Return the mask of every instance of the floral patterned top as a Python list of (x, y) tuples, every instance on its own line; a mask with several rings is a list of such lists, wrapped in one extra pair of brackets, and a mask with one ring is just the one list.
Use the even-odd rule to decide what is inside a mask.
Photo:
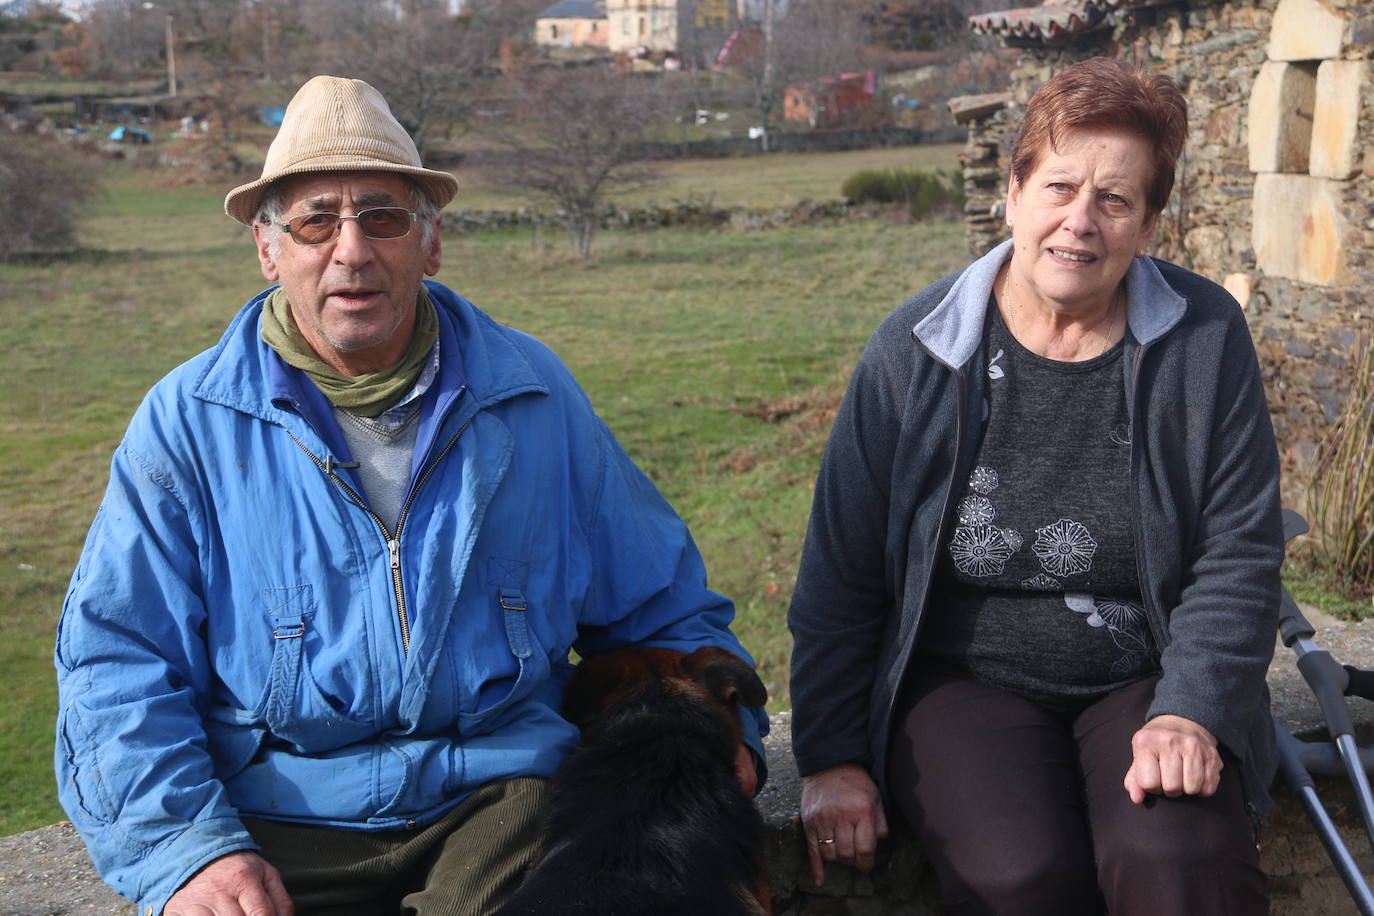
[(989, 360), (988, 415), (975, 466), (958, 500), (947, 543), (942, 544), (930, 615), (918, 646), (918, 657), (1044, 702), (1090, 700), (1160, 669), (1140, 596), (1131, 510), (1130, 437), (1121, 344), (1086, 362), (1060, 362), (1044, 358), (1022, 347), (1005, 327), (994, 303), (986, 327)]

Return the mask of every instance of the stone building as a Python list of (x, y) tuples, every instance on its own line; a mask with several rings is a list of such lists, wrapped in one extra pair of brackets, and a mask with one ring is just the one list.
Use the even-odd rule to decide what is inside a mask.
[(735, 25), (729, 0), (606, 0), (606, 10), (609, 22), (609, 49), (616, 53), (653, 55), (666, 54), (675, 55), (692, 67), (709, 65)]
[(1171, 199), (1159, 222), (1152, 253), (1224, 284), (1244, 307), (1260, 354), (1285, 466), (1285, 498), (1297, 507), (1319, 443), (1343, 402), (1350, 361), (1374, 314), (1374, 84), (1369, 73), (1374, 47), (1374, 0), (1052, 0), (1043, 6), (980, 14), (969, 19), (973, 30), (997, 36), (1020, 53), (1006, 92), (951, 101), (955, 118), (970, 127), (963, 156), (969, 250), (980, 254), (1007, 235), (1002, 217), (1010, 146), (1022, 107), (1036, 87), (1061, 68), (1090, 56), (1107, 56), (1165, 72), (1179, 82), (1190, 104), (1190, 131)]
[(609, 42), (609, 24), (604, 0), (562, 0), (538, 14), (535, 27), (535, 43), (544, 47), (607, 47)]

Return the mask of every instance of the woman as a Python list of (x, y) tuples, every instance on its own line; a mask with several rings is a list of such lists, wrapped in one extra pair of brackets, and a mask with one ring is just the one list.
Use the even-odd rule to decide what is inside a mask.
[(938, 876), (949, 913), (1201, 915), (1268, 911), (1250, 814), (1266, 808), (1275, 759), (1264, 677), (1273, 649), (1282, 550), (1277, 456), (1254, 352), (1240, 309), (1215, 283), (1142, 254), (1169, 195), (1186, 131), (1186, 104), (1173, 81), (1097, 58), (1058, 73), (1031, 98), (1014, 151), (1006, 214), (1013, 239), (909, 300), (880, 326), (858, 364), (826, 450), (789, 621), (795, 640), (792, 673), (794, 749), (803, 778), (802, 814), (816, 883), (827, 860), (871, 868), (876, 839), (885, 834), (884, 797), (915, 831)]

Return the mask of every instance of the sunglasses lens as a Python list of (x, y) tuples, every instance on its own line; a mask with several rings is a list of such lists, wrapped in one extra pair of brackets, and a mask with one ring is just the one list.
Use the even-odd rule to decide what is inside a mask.
[(376, 240), (387, 240), (405, 237), (409, 233), (413, 219), (412, 212), (402, 207), (380, 207), (362, 210), (356, 216), (344, 217), (332, 212), (318, 212), (299, 215), (290, 219), (287, 224), (292, 237), (300, 245), (320, 245), (334, 238), (342, 219), (356, 219), (365, 237)]
[(364, 210), (358, 214), (358, 220), (365, 236), (374, 239), (393, 239), (402, 237), (409, 233), (411, 222), (411, 213), (407, 209), (396, 207), (384, 207)]
[(310, 245), (319, 244), (329, 240), (333, 235), (339, 220), (339, 214), (326, 212), (317, 212), (293, 217), (288, 223), (292, 237), (299, 243)]

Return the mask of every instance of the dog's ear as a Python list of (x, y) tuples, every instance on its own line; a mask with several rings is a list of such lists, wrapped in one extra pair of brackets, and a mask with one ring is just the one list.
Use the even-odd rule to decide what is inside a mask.
[(614, 659), (599, 658), (584, 660), (576, 667), (565, 692), (561, 706), (561, 715), (569, 722), (583, 728), (598, 716), (611, 694), (624, 680), (624, 672)]
[(718, 647), (705, 647), (696, 650), (682, 659), (682, 668), (704, 685), (717, 700), (727, 704), (742, 704), (748, 706), (763, 706), (767, 700), (767, 690), (752, 667), (742, 659), (729, 651)]
[(576, 667), (565, 692), (560, 711), (564, 718), (580, 727), (585, 727), (614, 703), (643, 688), (652, 676), (653, 666), (649, 657), (655, 650), (633, 647), (628, 647), (582, 661)]

